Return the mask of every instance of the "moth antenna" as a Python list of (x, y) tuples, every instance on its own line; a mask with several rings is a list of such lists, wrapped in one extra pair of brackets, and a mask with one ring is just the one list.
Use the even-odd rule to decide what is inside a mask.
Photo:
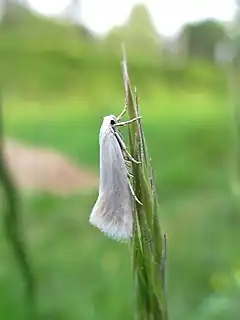
[(120, 115), (117, 117), (117, 121), (121, 120), (125, 114), (127, 110), (127, 105), (125, 104), (124, 108)]

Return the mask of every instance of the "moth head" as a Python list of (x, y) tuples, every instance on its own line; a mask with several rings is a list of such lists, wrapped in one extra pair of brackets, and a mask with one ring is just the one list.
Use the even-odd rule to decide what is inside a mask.
[(117, 123), (117, 119), (116, 116), (112, 115), (107, 115), (109, 116), (105, 116), (103, 119), (103, 122), (109, 125), (113, 125)]
[(111, 125), (113, 126), (114, 125), (117, 123), (117, 118), (113, 115), (109, 115), (111, 116), (108, 116), (110, 124)]
[(113, 115), (109, 115), (109, 116), (104, 117), (103, 123), (105, 126), (109, 126), (113, 127), (114, 130), (114, 126), (117, 122), (117, 118)]
[(104, 117), (100, 132), (100, 136), (101, 135), (107, 134), (105, 133), (113, 130), (114, 131), (117, 129), (113, 126), (117, 123), (117, 118), (113, 115), (109, 115)]

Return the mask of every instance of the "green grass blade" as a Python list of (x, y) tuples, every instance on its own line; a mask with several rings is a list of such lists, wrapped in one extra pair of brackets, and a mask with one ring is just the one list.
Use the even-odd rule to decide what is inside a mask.
[[(165, 258), (163, 252), (163, 239), (158, 219), (159, 213), (159, 209), (153, 176), (148, 153), (147, 146), (143, 131), (141, 120), (138, 120), (129, 127), (129, 143), (130, 151), (134, 158), (142, 162), (138, 164), (133, 163), (132, 168), (134, 178), (132, 182), (136, 196), (144, 204), (142, 205), (135, 203), (134, 222), (134, 230), (131, 244), (133, 272), (135, 285), (136, 305), (136, 319), (152, 319), (167, 320), (167, 313), (165, 287)], [(129, 120), (140, 115), (137, 92), (134, 100), (127, 69), (126, 58), (123, 59), (123, 74), (126, 102), (128, 109)]]

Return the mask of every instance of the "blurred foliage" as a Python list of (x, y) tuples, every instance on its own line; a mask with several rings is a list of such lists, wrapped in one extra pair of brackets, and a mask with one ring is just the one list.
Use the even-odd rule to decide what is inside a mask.
[(157, 62), (161, 57), (161, 44), (160, 37), (157, 33), (153, 24), (150, 14), (147, 9), (144, 5), (136, 5), (133, 9), (129, 18), (125, 25), (118, 27), (114, 27), (108, 34), (105, 41), (107, 42), (108, 48), (111, 48), (111, 53), (113, 49), (113, 53), (119, 55), (119, 45), (123, 40), (128, 50), (128, 56), (134, 57), (142, 55), (149, 58), (154, 58)]
[[(124, 39), (128, 52), (129, 62), (132, 68), (131, 73), (143, 83), (146, 71), (151, 70), (148, 75), (155, 81), (180, 86), (196, 85), (197, 86), (214, 87), (221, 91), (225, 88), (225, 75), (223, 70), (204, 61), (194, 60), (208, 57), (213, 47), (212, 40), (216, 42), (211, 35), (217, 33), (213, 23), (208, 23), (206, 28), (201, 26), (192, 29), (196, 30), (190, 40), (198, 44), (196, 49), (193, 53), (194, 61), (188, 60), (187, 64), (182, 64), (180, 55), (180, 61), (173, 63), (161, 54), (163, 45), (153, 26), (148, 11), (142, 6), (136, 6), (125, 26), (113, 29), (106, 37), (98, 38), (90, 33), (82, 26), (47, 19), (41, 16), (34, 15), (26, 9), (22, 8), (17, 20), (5, 28), (3, 24), (0, 28), (0, 50), (1, 54), (0, 65), (1, 72), (0, 79), (8, 88), (21, 89), (20, 91), (39, 92), (44, 86), (44, 91), (48, 88), (52, 91), (62, 92), (71, 90), (72, 86), (69, 79), (75, 82), (75, 87), (79, 84), (79, 90), (89, 83), (89, 75), (94, 73), (94, 67), (102, 71), (95, 74), (96, 83), (101, 82), (101, 77), (105, 77), (111, 84), (114, 76), (117, 87), (120, 83), (119, 72), (120, 51), (121, 43)], [(206, 48), (206, 56), (202, 55), (204, 48)], [(208, 32), (213, 25), (214, 32)], [(200, 54), (194, 54), (199, 50)]]
[(194, 58), (212, 61), (214, 61), (215, 57), (215, 51), (218, 44), (225, 40), (226, 42), (227, 35), (223, 25), (217, 21), (213, 20), (207, 20), (194, 23), (190, 23), (185, 25), (182, 30), (180, 37), (180, 41), (184, 47), (183, 50), (186, 50), (186, 54), (188, 58)]

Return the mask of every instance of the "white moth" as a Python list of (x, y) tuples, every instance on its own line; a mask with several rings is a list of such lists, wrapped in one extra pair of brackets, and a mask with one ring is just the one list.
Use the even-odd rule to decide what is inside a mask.
[(90, 223), (99, 229), (111, 238), (120, 241), (128, 240), (132, 236), (133, 220), (133, 196), (137, 202), (141, 203), (136, 197), (129, 180), (129, 175), (126, 165), (126, 158), (131, 161), (138, 163), (128, 152), (121, 136), (117, 129), (118, 126), (124, 126), (142, 117), (138, 117), (125, 122), (118, 122), (126, 112), (126, 107), (118, 118), (113, 115), (111, 115), (104, 117), (99, 136), (100, 154), (100, 177), (99, 194), (90, 216)]

